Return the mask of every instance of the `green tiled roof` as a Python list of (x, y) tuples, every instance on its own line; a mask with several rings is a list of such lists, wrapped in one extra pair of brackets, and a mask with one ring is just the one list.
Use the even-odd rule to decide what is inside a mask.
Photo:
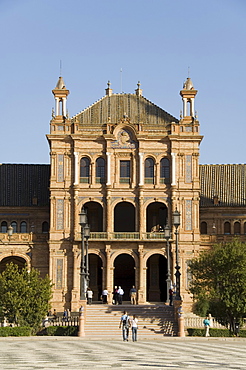
[[(246, 164), (218, 164), (214, 165), (200, 165), (200, 184), (201, 188), (200, 201), (200, 207), (216, 206), (214, 207), (223, 206), (246, 206)], [(218, 197), (218, 205), (214, 204), (214, 197)]]
[(132, 124), (139, 123), (154, 125), (157, 124), (162, 125), (166, 125), (172, 122), (178, 122), (178, 120), (174, 117), (142, 96), (138, 96), (135, 94), (113, 94), (110, 96), (105, 96), (75, 116), (82, 125), (100, 125), (108, 122), (110, 116), (110, 123), (118, 123), (123, 117), (125, 114), (130, 120)]
[(49, 187), (50, 169), (50, 165), (28, 164), (0, 164), (0, 206), (12, 207), (17, 206), (49, 206)]

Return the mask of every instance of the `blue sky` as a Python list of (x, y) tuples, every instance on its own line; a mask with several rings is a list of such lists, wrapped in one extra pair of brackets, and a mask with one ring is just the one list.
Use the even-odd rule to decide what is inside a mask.
[(103, 96), (109, 79), (115, 93), (121, 92), (121, 74), (122, 76), (122, 90), (127, 93), (133, 93), (139, 80), (145, 97), (178, 118), (182, 105), (179, 93), (190, 68), (190, 76), (198, 92), (195, 104), (204, 138), (201, 145), (200, 163), (245, 163), (245, 128), (246, 112), (245, 108), (246, 64), (246, 0), (172, 0), (69, 0), (0, 0), (0, 37), (1, 55), (0, 61), (1, 79), (0, 99), (1, 113), (1, 130), (0, 163), (49, 163), (49, 147), (45, 136), (49, 131), (49, 123), (54, 100), (51, 91), (56, 85), (60, 72), (60, 60), (62, 60), (62, 75), (69, 90), (68, 105), (69, 115), (74, 115)]

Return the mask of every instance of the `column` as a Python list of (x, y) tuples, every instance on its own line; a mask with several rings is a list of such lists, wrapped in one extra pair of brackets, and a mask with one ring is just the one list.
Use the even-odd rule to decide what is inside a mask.
[(140, 153), (139, 151), (139, 186), (140, 186), (144, 185), (143, 172), (143, 154), (145, 153)]
[(190, 116), (193, 117), (194, 117), (194, 100), (192, 97), (190, 100)]
[(108, 302), (112, 303), (112, 296), (111, 294), (113, 290), (113, 283), (111, 280), (111, 266), (110, 259), (111, 249), (111, 245), (106, 245), (106, 267), (105, 265), (106, 273), (106, 282), (105, 286), (107, 289), (109, 293), (108, 300)]
[(174, 186), (176, 185), (176, 153), (171, 153), (172, 161), (172, 181), (171, 185)]
[(55, 97), (55, 101), (56, 107), (55, 112), (56, 116), (58, 116), (60, 112), (59, 111), (59, 98), (57, 97)]
[(95, 171), (95, 162), (91, 162), (91, 180), (90, 182), (93, 186), (95, 183), (96, 174)]
[(79, 181), (78, 183), (78, 152), (74, 152), (74, 185), (78, 185)]
[(65, 118), (66, 116), (66, 97), (63, 97), (62, 100), (62, 110), (63, 110), (62, 114)]
[(187, 98), (183, 98), (183, 116), (186, 117), (187, 115)]
[(144, 266), (143, 268), (144, 263), (143, 258), (143, 245), (139, 245), (138, 247), (139, 257), (139, 281), (138, 294), (137, 301), (138, 299), (138, 304), (142, 304), (146, 302), (146, 295), (145, 293), (146, 289), (146, 284), (144, 280), (144, 275), (145, 277), (144, 270)]
[(107, 181), (106, 185), (111, 185), (111, 154), (113, 153), (108, 152), (106, 153), (107, 157)]

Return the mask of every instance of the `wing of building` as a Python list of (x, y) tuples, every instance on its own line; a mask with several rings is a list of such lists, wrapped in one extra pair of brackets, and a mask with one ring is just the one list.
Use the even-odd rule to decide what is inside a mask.
[[(69, 93), (61, 76), (54, 90), (55, 107), (50, 124), (50, 132), (47, 136), (50, 147), (50, 165), (28, 165), (4, 164), (0, 166), (0, 217), (1, 232), (0, 239), (0, 267), (2, 272), (8, 262), (13, 261), (20, 265), (27, 264), (39, 269), (42, 275), (49, 274), (54, 284), (53, 307), (60, 311), (66, 308), (76, 312), (81, 305), (88, 285), (94, 291), (93, 300), (99, 301), (103, 289), (108, 289), (110, 301), (114, 286), (121, 286), (125, 293), (123, 300), (129, 300), (129, 290), (136, 285), (138, 304), (167, 301), (170, 286), (178, 291), (186, 307), (190, 306), (191, 298), (188, 292), (189, 278), (187, 267), (190, 259), (197, 255), (199, 251), (215, 242), (231, 239), (235, 233), (243, 238), (246, 231), (245, 206), (246, 165), (199, 165), (199, 146), (202, 139), (199, 122), (195, 112), (195, 98), (197, 93), (189, 77), (180, 92), (183, 105), (180, 118), (176, 118), (144, 97), (139, 82), (133, 94), (114, 94), (109, 82), (104, 97), (71, 118), (67, 114), (67, 100)], [(173, 217), (176, 213), (180, 214), (180, 221)], [(89, 234), (86, 221), (90, 228)]]

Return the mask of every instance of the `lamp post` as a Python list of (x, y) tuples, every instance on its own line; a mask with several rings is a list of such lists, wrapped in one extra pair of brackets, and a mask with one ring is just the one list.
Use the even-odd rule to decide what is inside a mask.
[(169, 291), (171, 288), (171, 282), (170, 265), (170, 249), (169, 240), (171, 235), (171, 231), (169, 226), (167, 224), (164, 229), (164, 236), (166, 240), (167, 244), (166, 249), (167, 247), (167, 272), (166, 289), (166, 303), (170, 302), (169, 301)]
[(175, 265), (176, 273), (175, 272), (176, 280), (176, 300), (181, 300), (180, 291), (180, 274), (181, 276), (179, 262), (178, 241), (178, 228), (180, 224), (180, 214), (177, 209), (173, 212), (173, 224), (175, 228), (176, 244), (176, 267)]
[(86, 245), (85, 262), (85, 268), (86, 288), (88, 288), (89, 284), (89, 265), (88, 248), (88, 240), (90, 236), (90, 228), (88, 224), (86, 224), (84, 228), (84, 237), (86, 240)]
[(81, 227), (81, 237), (82, 243), (81, 252), (81, 256), (80, 275), (80, 300), (86, 300), (86, 275), (85, 266), (84, 249), (85, 251), (84, 244), (85, 230), (84, 230), (87, 223), (87, 215), (84, 209), (83, 207), (79, 216), (79, 223)]

